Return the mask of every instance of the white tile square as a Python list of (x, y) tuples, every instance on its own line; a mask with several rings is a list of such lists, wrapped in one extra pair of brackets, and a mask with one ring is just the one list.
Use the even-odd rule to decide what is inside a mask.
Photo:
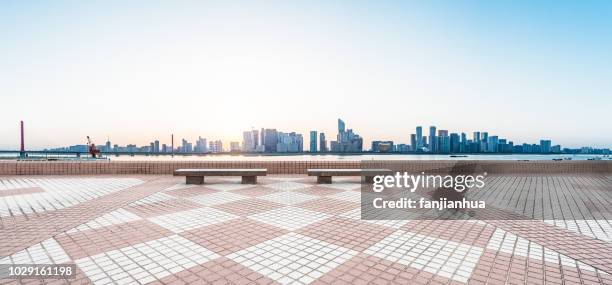
[(301, 183), (292, 181), (283, 181), (281, 182), (269, 184), (264, 185), (265, 187), (277, 190), (286, 191), (292, 191), (309, 188), (313, 186), (305, 183)]
[(80, 225), (66, 232), (71, 233), (104, 227), (135, 221), (143, 219), (142, 218), (122, 208), (116, 210), (109, 213), (103, 215), (97, 218), (86, 223)]
[(409, 220), (369, 220), (361, 219), (361, 209), (357, 208), (344, 213), (340, 214), (341, 217), (357, 220), (387, 227), (397, 229), (401, 228), (404, 225), (411, 221)]
[(360, 192), (347, 190), (342, 192), (337, 193), (330, 195), (326, 196), (329, 198), (332, 198), (344, 201), (352, 202), (357, 203), (361, 203), (361, 194)]
[(318, 199), (319, 197), (302, 193), (296, 192), (279, 192), (259, 197), (257, 198), (261, 199), (281, 204), (288, 205), (293, 205), (305, 202), (312, 200)]
[(170, 195), (161, 192), (157, 192), (144, 198), (129, 204), (131, 206), (135, 206), (152, 204), (165, 201), (176, 199), (176, 198)]
[[(138, 282), (147, 283), (220, 257), (215, 253), (178, 235), (174, 235), (143, 243), (76, 260), (76, 263), (95, 284), (104, 284), (108, 281), (118, 284), (126, 284)], [(101, 273), (105, 274), (106, 278), (102, 278)]]
[(210, 225), (227, 221), (238, 217), (238, 216), (215, 209), (207, 207), (200, 208), (184, 211), (148, 218), (148, 220), (169, 230), (178, 233), (189, 230)]
[(350, 191), (360, 189), (361, 185), (361, 183), (355, 182), (335, 182), (337, 183), (327, 184), (318, 184), (318, 186), (323, 187), (341, 190)]
[(205, 206), (212, 206), (226, 203), (233, 202), (245, 199), (250, 198), (250, 197), (230, 192), (218, 192), (209, 194), (199, 195), (187, 199)]
[(204, 187), (215, 190), (222, 191), (229, 191), (238, 190), (256, 187), (258, 185), (251, 184), (231, 183), (213, 183), (211, 184), (204, 184)]
[[(231, 254), (226, 257), (261, 274), (282, 284), (307, 284), (320, 277), (354, 256), (358, 253), (355, 251), (295, 233), (289, 233), (287, 234)], [(252, 262), (254, 256), (262, 256), (254, 254), (261, 250), (275, 253), (269, 258), (261, 258), (261, 261), (257, 263)], [(303, 258), (297, 256), (302, 253), (306, 254)], [(265, 260), (267, 264), (263, 265)]]
[(31, 246), (25, 249), (6, 257), (0, 258), (0, 264), (57, 264), (66, 263), (71, 260), (58, 242), (54, 238), (50, 238), (40, 243)]
[(325, 219), (332, 216), (327, 214), (317, 212), (295, 207), (287, 206), (289, 207), (280, 208), (248, 216), (248, 218), (274, 226), (292, 231)]
[[(398, 230), (364, 251), (364, 253), (369, 254), (394, 262), (407, 265), (428, 272), (446, 277), (457, 281), (464, 282), (469, 278), (476, 264), (464, 261), (468, 255), (480, 256), (484, 250), (483, 248), (468, 245), (404, 231)], [(449, 262), (456, 259), (459, 262)]]

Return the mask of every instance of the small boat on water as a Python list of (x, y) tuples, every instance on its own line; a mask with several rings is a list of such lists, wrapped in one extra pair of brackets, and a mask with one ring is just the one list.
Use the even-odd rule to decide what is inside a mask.
[(563, 159), (561, 158), (554, 158), (551, 160), (556, 161), (563, 161)]
[(454, 158), (463, 157), (469, 157), (466, 155), (450, 155), (450, 157)]

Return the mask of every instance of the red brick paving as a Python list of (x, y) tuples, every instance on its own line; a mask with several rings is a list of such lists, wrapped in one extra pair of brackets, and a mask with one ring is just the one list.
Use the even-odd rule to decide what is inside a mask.
[(488, 241), (495, 230), (493, 226), (482, 224), (467, 220), (413, 220), (402, 226), (401, 229), (420, 234), (457, 242), (480, 247), (486, 247)]
[(226, 203), (213, 206), (212, 207), (223, 211), (229, 213), (241, 216), (247, 216), (271, 210), (279, 208), (286, 206), (285, 205), (261, 199), (254, 198), (252, 199), (245, 199), (233, 202)]
[(361, 204), (336, 199), (328, 198), (323, 198), (305, 202), (295, 205), (302, 208), (310, 210), (324, 213), (329, 214), (333, 214), (335, 215), (347, 212), (351, 210), (359, 208)]
[(355, 220), (339, 217), (332, 217), (311, 225), (298, 231), (300, 233), (315, 239), (325, 241), (340, 246), (358, 251), (362, 251), (394, 232), (389, 228)]
[(9, 225), (4, 224), (4, 228), (0, 229), (0, 236), (5, 238), (0, 239), (0, 256), (6, 256), (17, 252), (37, 243), (39, 243), (51, 236), (55, 236), (76, 226), (119, 208), (124, 205), (143, 198), (149, 195), (171, 186), (174, 182), (170, 180), (157, 177), (150, 177), (145, 183), (98, 198), (81, 203), (74, 206), (41, 214), (23, 221)]
[(371, 256), (364, 254), (359, 254), (313, 282), (312, 284), (320, 285), (325, 284), (399, 284), (448, 284), (452, 281), (446, 278), (403, 265), (384, 260), (377, 257)]
[(74, 260), (125, 247), (168, 236), (174, 233), (148, 221), (144, 220), (140, 220), (101, 228), (89, 229), (84, 231), (61, 234), (55, 237), (60, 244), (69, 256)]
[(231, 260), (221, 257), (200, 265), (163, 278), (157, 282), (148, 283), (151, 285), (173, 284), (263, 284), (278, 284), (278, 283)]
[(287, 233), (288, 231), (269, 225), (245, 218), (241, 218), (225, 222), (196, 229), (181, 233), (180, 235), (211, 250), (221, 255), (226, 255), (257, 244)]
[(122, 207), (132, 213), (144, 218), (152, 217), (162, 215), (193, 209), (201, 207), (202, 205), (196, 203), (188, 200), (180, 199), (172, 199), (148, 204), (132, 205)]
[(201, 186), (193, 186), (195, 187), (184, 188), (182, 189), (170, 190), (163, 192), (165, 193), (178, 198), (187, 198), (199, 195), (207, 194), (211, 194), (217, 192), (221, 192), (218, 190), (216, 190)]
[(261, 186), (257, 186), (255, 187), (243, 189), (233, 190), (231, 192), (242, 195), (253, 197), (258, 197), (275, 193), (280, 192), (282, 191), (280, 190), (274, 189), (266, 187)]

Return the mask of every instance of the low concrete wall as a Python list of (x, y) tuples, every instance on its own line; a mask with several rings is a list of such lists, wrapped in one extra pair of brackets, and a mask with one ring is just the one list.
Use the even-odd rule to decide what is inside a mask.
[(162, 161), (133, 161), (128, 162), (110, 161), (97, 162), (93, 161), (72, 161), (68, 162), (54, 161), (47, 162), (35, 161), (0, 161), (0, 175), (80, 175), (103, 174), (171, 174), (175, 169), (184, 168), (267, 168), (270, 174), (305, 174), (307, 168), (388, 168), (401, 171), (434, 173), (439, 172), (447, 172), (458, 165), (468, 165), (475, 166), (476, 172), (487, 172), (493, 174), (598, 174), (608, 175), (612, 174), (612, 161), (412, 161), (405, 160), (401, 161), (247, 161), (204, 161), (184, 162)]

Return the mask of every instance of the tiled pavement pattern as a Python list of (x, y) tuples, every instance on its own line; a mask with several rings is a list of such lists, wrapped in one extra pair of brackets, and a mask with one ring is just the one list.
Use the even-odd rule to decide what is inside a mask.
[[(243, 185), (235, 178), (208, 179), (205, 185), (185, 185), (182, 179), (169, 176), (10, 177), (0, 178), (0, 237), (0, 264), (36, 263), (76, 263), (78, 278), (66, 280), (43, 280), (47, 282), (90, 284), (392, 284), (612, 284), (612, 222), (606, 219), (584, 220), (571, 215), (540, 221), (407, 220), (387, 221), (361, 221), (359, 183), (356, 179), (340, 178), (330, 185), (316, 185), (313, 177), (284, 175), (260, 178), (258, 185)], [(611, 178), (548, 176), (530, 183), (516, 183), (534, 190), (545, 181), (551, 185), (572, 185), (573, 189), (611, 190)], [(0, 283), (39, 284), (41, 279), (14, 280), (4, 279)], [(509, 177), (494, 177), (496, 183), (516, 181)]]

